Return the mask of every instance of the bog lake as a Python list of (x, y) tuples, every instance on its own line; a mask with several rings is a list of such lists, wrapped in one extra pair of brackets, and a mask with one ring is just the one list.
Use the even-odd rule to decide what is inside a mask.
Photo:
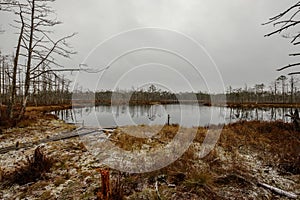
[(64, 110), (54, 112), (59, 118), (69, 123), (75, 123), (84, 124), (85, 126), (102, 127), (110, 127), (134, 125), (157, 125), (166, 124), (168, 120), (168, 114), (170, 118), (170, 124), (178, 124), (185, 127), (206, 126), (213, 124), (226, 124), (236, 122), (242, 120), (248, 120), (270, 121), (281, 120), (285, 122), (290, 122), (290, 118), (285, 116), (285, 115), (290, 113), (291, 109), (289, 108), (233, 108), (209, 106), (200, 106), (197, 104), (170, 104), (166, 105), (138, 105), (132, 106), (124, 105), (102, 106), (87, 107)]

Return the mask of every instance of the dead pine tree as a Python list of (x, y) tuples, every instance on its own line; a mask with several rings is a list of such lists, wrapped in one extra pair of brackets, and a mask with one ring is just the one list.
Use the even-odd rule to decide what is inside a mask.
[(20, 112), (20, 117), (23, 117), (26, 107), (27, 101), (29, 97), (29, 92), (31, 81), (44, 73), (43, 71), (33, 76), (40, 66), (44, 64), (50, 68), (50, 65), (61, 66), (55, 61), (54, 55), (58, 55), (67, 58), (72, 54), (76, 53), (68, 49), (71, 47), (66, 43), (66, 40), (74, 36), (75, 33), (57, 40), (56, 41), (52, 40), (49, 34), (50, 28), (62, 23), (59, 21), (51, 20), (49, 15), (55, 12), (47, 5), (54, 0), (32, 0), (28, 2), (28, 8), (29, 18), (27, 24), (28, 29), (26, 30), (27, 36), (23, 38), (24, 43), (23, 47), (27, 50), (27, 54), (25, 56), (27, 60), (25, 76), (24, 95), (22, 104), (22, 108)]
[[(76, 53), (71, 48), (67, 42), (67, 40), (74, 36), (76, 33), (61, 37), (62, 38), (56, 40), (52, 39), (51, 35), (55, 26), (61, 24), (61, 22), (56, 20), (56, 17), (54, 11), (50, 5), (55, 0), (22, 0), (18, 1), (2, 0), (0, 3), (2, 10), (15, 12), (19, 17), (19, 19), (15, 21), (14, 27), (20, 30), (19, 33), (19, 38), (15, 54), (13, 75), (12, 76), (12, 85), (10, 110), (10, 114), (15, 107), (16, 89), (16, 73), (19, 66), (24, 69), (24, 79), (22, 105), (17, 118), (21, 119), (24, 115), (26, 107), (30, 94), (33, 81), (46, 72), (41, 70), (41, 66), (45, 65), (46, 71), (52, 70), (53, 66), (63, 68), (57, 61), (58, 56), (66, 58), (70, 58), (71, 55)], [(27, 62), (22, 65), (19, 61), (20, 57)]]
[(10, 101), (9, 101), (7, 110), (9, 119), (13, 119), (14, 118), (14, 114), (13, 111), (16, 103), (17, 85), (17, 73), (18, 69), (19, 57), (21, 48), (22, 38), (24, 33), (24, 29), (25, 23), (24, 23), (22, 7), (19, 2), (18, 4), (19, 12), (16, 12), (17, 16), (18, 14), (20, 18), (21, 27), (20, 28), (20, 32), (18, 37), (18, 41), (15, 54), (14, 57), (13, 66), (12, 77), (12, 81), (10, 97)]

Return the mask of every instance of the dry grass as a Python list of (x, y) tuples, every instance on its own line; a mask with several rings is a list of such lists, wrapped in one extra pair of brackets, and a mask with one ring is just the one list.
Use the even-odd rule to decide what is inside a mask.
[[(56, 105), (50, 106), (28, 106), (27, 105), (25, 114), (22, 119), (17, 121), (19, 117), (16, 115), (13, 119), (9, 119), (7, 115), (7, 106), (2, 105), (2, 107), (0, 104), (0, 130), (3, 129), (7, 128), (14, 127), (24, 128), (36, 123), (38, 119), (46, 119), (44, 120), (51, 119), (58, 119), (57, 116), (48, 113), (52, 111), (62, 110), (67, 109), (71, 109), (72, 105), (67, 104), (65, 105), (60, 105), (54, 106)], [(17, 107), (15, 115), (16, 114), (18, 109), (21, 109)]]
[(150, 126), (139, 125), (141, 126), (128, 127), (124, 127), (120, 128), (115, 131), (114, 132), (111, 138), (115, 145), (127, 151), (140, 150), (142, 149), (143, 145), (149, 145), (153, 148), (159, 147), (170, 142), (177, 133), (180, 127), (176, 125), (172, 126), (159, 126), (161, 125), (154, 126), (148, 127)]
[[(121, 199), (159, 199), (155, 187), (157, 182), (161, 199), (269, 199), (279, 199), (283, 197), (276, 196), (270, 192), (259, 187), (255, 183), (259, 180), (289, 191), (300, 192), (299, 173), (300, 132), (295, 132), (292, 125), (280, 122), (254, 122), (243, 122), (227, 125), (223, 128), (222, 133), (214, 149), (205, 158), (199, 158), (199, 152), (207, 132), (208, 128), (198, 128), (196, 136), (193, 142), (184, 154), (172, 164), (156, 171), (142, 174), (133, 174), (123, 173), (110, 169), (110, 176), (112, 195)], [(65, 151), (69, 153), (57, 157), (56, 163), (50, 171), (61, 170), (66, 172), (52, 176), (50, 181), (57, 187), (65, 185), (60, 197), (73, 198), (75, 190), (79, 195), (81, 190), (88, 190), (81, 197), (87, 199), (95, 199), (97, 190), (101, 185), (100, 174), (93, 169), (80, 168), (80, 162), (71, 161), (73, 157), (79, 154), (83, 160), (88, 152), (83, 143), (73, 140), (59, 143), (57, 151)], [(177, 133), (181, 131), (188, 135), (192, 130), (182, 128), (175, 126), (144, 126), (120, 128), (113, 132), (110, 138), (117, 146), (128, 151), (145, 151), (163, 147), (172, 140)], [(46, 187), (45, 179), (32, 184), (31, 189)], [(51, 199), (51, 194), (46, 190), (42, 197)], [(71, 172), (76, 167), (76, 180)], [(81, 189), (84, 181), (87, 188)], [(183, 141), (187, 139), (182, 137)]]
[[(238, 198), (242, 197), (242, 191), (246, 190), (253, 191), (258, 190), (255, 185), (258, 178), (263, 178), (261, 175), (253, 173), (252, 168), (248, 164), (244, 157), (249, 155), (258, 159), (262, 166), (272, 165), (271, 167), (281, 173), (299, 175), (300, 132), (294, 132), (293, 125), (281, 122), (265, 122), (253, 121), (251, 122), (243, 122), (227, 125), (223, 128), (222, 133), (215, 148), (203, 159), (198, 158), (199, 149), (206, 135), (207, 128), (198, 128), (197, 134), (192, 145), (189, 148), (180, 158), (170, 165), (164, 168), (154, 172), (143, 174), (132, 174), (123, 179), (126, 196), (135, 197), (146, 196), (151, 199), (158, 198), (153, 191), (148, 188), (153, 188), (156, 180), (163, 175), (165, 180), (160, 180), (162, 199), (170, 199), (172, 191), (175, 192), (177, 197), (184, 195), (180, 199), (184, 199), (188, 198), (187, 192), (192, 198), (196, 197), (199, 199), (221, 199), (227, 196), (234, 195)], [(113, 137), (119, 147), (132, 151), (142, 149), (143, 144), (151, 145), (157, 148), (167, 144), (177, 133), (180, 127), (176, 126), (165, 126), (150, 140), (147, 138), (138, 138), (123, 133), (127, 132), (117, 131)], [(145, 132), (147, 126), (142, 126), (134, 131)], [(147, 188), (143, 188), (138, 184), (144, 182), (147, 180)], [(176, 185), (176, 189), (165, 186), (167, 183)], [(134, 128), (130, 126), (127, 131), (134, 130)], [(222, 188), (225, 191), (221, 192)]]
[[(226, 147), (230, 144), (235, 147), (238, 145), (242, 145), (252, 150), (252, 152), (256, 152), (259, 153), (264, 161), (272, 163), (276, 166), (281, 166), (282, 169), (286, 169), (286, 173), (287, 172), (294, 174), (299, 174), (300, 170), (300, 133), (295, 131), (292, 125), (293, 124), (289, 124), (281, 122), (249, 122), (245, 123), (239, 123), (227, 126), (221, 138), (221, 145)], [(228, 137), (232, 138), (232, 141), (228, 141)], [(224, 137), (226, 138), (224, 141)]]

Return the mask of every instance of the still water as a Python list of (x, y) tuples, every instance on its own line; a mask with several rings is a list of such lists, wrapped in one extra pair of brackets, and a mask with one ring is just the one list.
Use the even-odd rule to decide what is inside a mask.
[(190, 105), (170, 104), (172, 105), (152, 105), (130, 106), (123, 105), (115, 106), (103, 106), (79, 108), (54, 112), (58, 117), (70, 123), (82, 123), (87, 126), (94, 126), (109, 127), (131, 125), (139, 125), (143, 124), (147, 125), (166, 124), (168, 120), (168, 114), (170, 123), (171, 124), (178, 124), (185, 127), (204, 126), (212, 124), (226, 124), (242, 120), (258, 120), (267, 121), (282, 120), (286, 122), (290, 122), (290, 119), (284, 115), (289, 113), (291, 109), (287, 108), (266, 108), (236, 109), (221, 107), (215, 107), (199, 106), (198, 104)]

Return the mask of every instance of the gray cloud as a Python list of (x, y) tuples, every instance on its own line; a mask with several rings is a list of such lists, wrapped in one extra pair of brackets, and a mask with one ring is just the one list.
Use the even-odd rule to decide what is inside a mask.
[[(90, 62), (89, 66), (101, 66), (110, 55), (111, 51), (117, 51), (119, 46), (129, 41), (121, 41), (112, 49), (96, 54), (96, 58), (86, 56), (100, 43), (115, 34), (135, 28), (148, 27), (159, 27), (181, 32), (197, 40), (209, 53), (219, 68), (225, 84), (242, 87), (246, 83), (250, 85), (262, 82), (269, 83), (280, 75), (274, 68), (287, 64), (291, 61), (287, 54), (294, 50), (287, 40), (277, 36), (270, 38), (264, 38), (263, 35), (271, 31), (273, 27), (260, 25), (266, 20), (298, 1), (292, 0), (285, 1), (273, 0), (230, 0), (226, 1), (214, 0), (162, 0), (158, 1), (142, 0), (129, 0), (125, 1), (107, 0), (95, 0), (77, 1), (66, 0), (55, 2), (54, 6), (57, 11), (57, 16), (65, 23), (57, 28), (55, 34), (62, 35), (79, 32), (77, 36), (70, 41), (79, 53), (70, 60), (61, 60), (67, 67), (76, 67), (86, 59)], [(8, 17), (2, 13), (0, 22), (7, 31), (7, 33), (0, 35), (1, 49), (12, 53), (12, 47), (16, 42), (11, 30), (6, 24), (12, 21), (12, 17)], [(136, 59), (132, 54), (105, 73), (111, 77), (118, 76), (131, 67), (137, 64), (141, 64), (143, 60)], [(168, 63), (178, 70), (186, 74), (194, 85), (203, 84), (203, 80), (197, 79), (193, 74), (193, 70), (185, 70), (189, 67), (182, 65), (175, 65), (181, 62), (170, 57)], [(134, 73), (128, 76), (126, 87), (131, 85), (136, 87), (144, 75), (140, 72), (136, 72), (136, 79), (132, 81)], [(99, 75), (88, 75), (96, 78), (83, 78), (81, 84), (85, 87), (91, 88)], [(158, 77), (169, 80), (170, 84), (177, 82), (171, 74), (162, 69)], [(152, 72), (145, 70), (145, 80), (154, 75), (157, 68), (153, 65)], [(183, 49), (194, 49), (181, 43), (174, 38), (174, 44), (178, 44)], [(197, 59), (199, 52), (190, 52), (191, 59)], [(213, 80), (215, 76), (210, 76), (205, 79)], [(183, 91), (184, 87), (178, 85), (178, 89)], [(133, 39), (142, 39), (140, 35)], [(110, 80), (105, 80), (107, 87)], [(157, 36), (162, 40), (163, 34)], [(196, 90), (204, 88), (200, 85)], [(156, 58), (163, 59), (162, 57), (156, 56)], [(128, 67), (121, 69), (123, 65)], [(169, 44), (170, 49), (173, 44)], [(218, 86), (213, 86), (217, 90)], [(146, 60), (147, 56), (143, 55)], [(169, 39), (165, 41), (173, 41)]]

